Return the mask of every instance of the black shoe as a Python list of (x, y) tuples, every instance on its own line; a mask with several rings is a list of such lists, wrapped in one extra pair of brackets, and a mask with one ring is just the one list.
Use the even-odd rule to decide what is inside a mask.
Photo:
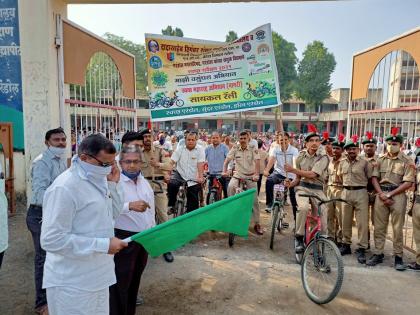
[(335, 241), (336, 244), (339, 249), (343, 246), (343, 243), (339, 241)]
[(342, 256), (349, 255), (351, 254), (351, 248), (349, 244), (342, 244), (342, 247), (340, 247), (340, 252)]
[(409, 270), (416, 271), (416, 272), (420, 272), (420, 264), (418, 264), (415, 262), (411, 264), (410, 264), (407, 266)]
[(171, 252), (166, 252), (168, 253), (164, 253), (163, 256), (166, 262), (171, 263), (174, 261), (174, 257)]
[(295, 253), (299, 254), (304, 252), (304, 247), (303, 236), (296, 236), (295, 241)]
[(384, 258), (384, 254), (374, 254), (366, 263), (367, 266), (375, 266), (380, 263), (382, 263)]
[(395, 256), (395, 260), (394, 267), (397, 271), (404, 271), (408, 268), (407, 267), (404, 263), (402, 257), (398, 256)]
[(139, 306), (144, 304), (144, 300), (142, 296), (139, 295), (136, 300), (136, 306)]
[(360, 264), (364, 264), (366, 263), (366, 259), (365, 250), (364, 248), (360, 248), (355, 251), (357, 259)]

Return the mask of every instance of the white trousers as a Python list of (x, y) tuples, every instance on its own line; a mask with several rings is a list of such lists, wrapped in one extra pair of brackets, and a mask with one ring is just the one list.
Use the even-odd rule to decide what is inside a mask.
[(49, 314), (52, 315), (109, 315), (109, 287), (98, 291), (93, 292), (81, 290), (70, 287), (51, 287), (46, 289)]

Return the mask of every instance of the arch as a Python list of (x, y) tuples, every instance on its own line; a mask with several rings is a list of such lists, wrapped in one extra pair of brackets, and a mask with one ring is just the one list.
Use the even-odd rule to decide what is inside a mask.
[(420, 27), (414, 30), (364, 51), (353, 56), (352, 80), (351, 87), (351, 99), (353, 100), (366, 98), (367, 96), (370, 79), (376, 67), (384, 57), (393, 51), (400, 50), (407, 52), (411, 55), (418, 65), (420, 64)]
[(135, 60), (134, 56), (108, 43), (95, 35), (68, 21), (63, 21), (63, 38), (64, 60), (64, 79), (65, 83), (74, 84), (83, 86), (85, 83), (85, 75), (87, 67), (92, 57), (98, 52), (102, 52), (108, 55), (114, 62), (120, 74), (122, 82), (123, 95), (131, 99), (135, 99)]

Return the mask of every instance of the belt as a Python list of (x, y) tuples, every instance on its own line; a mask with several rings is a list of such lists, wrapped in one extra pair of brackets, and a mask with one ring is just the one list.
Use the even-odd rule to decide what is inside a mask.
[(394, 190), (398, 188), (398, 186), (396, 185), (380, 185), (382, 191), (387, 192), (393, 191)]
[(415, 202), (416, 203), (420, 203), (420, 195), (416, 195)]
[(321, 185), (314, 184), (305, 182), (300, 182), (299, 186), (300, 186), (311, 189), (319, 190), (323, 190), (323, 186)]
[(344, 186), (343, 185), (344, 189), (349, 190), (357, 190), (366, 189), (366, 186)]
[(154, 178), (152, 177), (144, 177), (148, 180), (164, 180), (164, 176), (155, 176)]

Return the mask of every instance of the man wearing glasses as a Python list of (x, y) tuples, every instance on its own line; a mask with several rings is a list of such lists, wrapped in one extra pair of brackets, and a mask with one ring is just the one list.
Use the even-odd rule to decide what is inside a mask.
[(109, 287), (116, 282), (113, 255), (128, 245), (114, 236), (114, 219), (119, 215), (123, 208), (123, 200), (121, 188), (117, 184), (120, 179), (120, 172), (115, 163), (116, 148), (110, 141), (100, 134), (87, 136), (80, 144), (77, 156), (73, 157), (71, 167), (59, 176), (47, 190), (44, 197), (41, 235), (40, 239), (42, 248), (47, 252), (44, 268), (43, 286), (46, 290), (48, 302), (48, 308), (51, 314), (57, 315), (78, 314), (109, 314)]
[[(309, 124), (308, 129), (309, 132), (305, 138), (305, 143), (306, 149), (302, 150), (296, 160), (296, 168), (287, 163), (284, 166), (285, 171), (296, 174), (296, 179), (291, 182), (289, 187), (296, 187), (297, 213), (295, 235), (295, 249), (296, 253), (301, 253), (305, 250), (303, 241), (305, 230), (305, 225), (307, 214), (311, 210), (310, 203), (307, 197), (300, 197), (298, 193), (310, 194), (314, 194), (322, 199), (326, 199), (324, 192), (324, 187), (328, 174), (327, 168), (330, 160), (321, 147), (321, 139), (315, 127)], [(327, 223), (327, 208), (322, 206), (321, 225), (321, 230), (326, 235)]]

